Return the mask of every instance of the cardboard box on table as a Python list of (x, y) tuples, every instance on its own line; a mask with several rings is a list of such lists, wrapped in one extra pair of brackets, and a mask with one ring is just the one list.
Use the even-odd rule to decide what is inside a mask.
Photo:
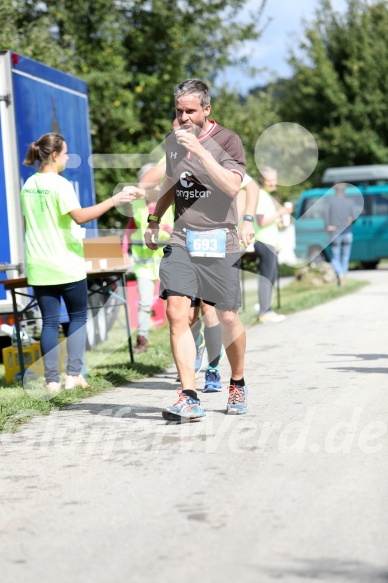
[[(117, 236), (109, 236), (105, 237), (99, 237), (84, 240), (84, 256), (88, 266), (87, 272), (96, 272), (113, 271), (117, 270), (119, 271), (128, 269), (129, 265), (129, 259), (127, 255), (123, 255), (121, 245), (120, 238)], [(101, 268), (100, 263), (100, 259), (104, 264), (106, 261), (106, 267)]]
[[(129, 265), (129, 259), (127, 255), (123, 256), (121, 245), (120, 238), (116, 236), (109, 236), (84, 240), (84, 253), (86, 262), (92, 262), (88, 272), (99, 272), (104, 273), (104, 271), (128, 269)], [(127, 298), (131, 330), (136, 330), (138, 326), (138, 308), (139, 298), (136, 281), (128, 281), (126, 284)], [(166, 324), (165, 303), (158, 297), (159, 289), (159, 281), (156, 281), (154, 291), (154, 299), (151, 311), (151, 317), (152, 325), (157, 327)], [(107, 265), (106, 269), (100, 269), (100, 259), (107, 259)]]

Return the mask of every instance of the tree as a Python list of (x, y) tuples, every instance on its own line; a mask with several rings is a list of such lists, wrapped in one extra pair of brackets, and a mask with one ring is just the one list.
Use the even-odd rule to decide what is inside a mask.
[(256, 144), (262, 133), (265, 130), (270, 126), (280, 121), (275, 100), (271, 91), (258, 90), (254, 93), (244, 97), (232, 94), (224, 88), (217, 95), (213, 101), (211, 116), (220, 121), (221, 124), (234, 131), (240, 136), (244, 147), (247, 161), (247, 172), (257, 180), (258, 170), (254, 156)]
[(73, 63), (73, 53), (58, 44), (53, 35), (53, 23), (51, 18), (44, 14), (37, 14), (35, 8), (36, 2), (17, 0), (3, 0), (0, 4), (0, 48), (11, 50), (53, 66), (60, 68), (70, 73), (75, 73), (76, 69)]
[[(172, 90), (175, 84), (192, 75), (212, 83), (220, 70), (228, 65), (238, 62), (238, 49), (242, 42), (260, 37), (258, 25), (266, 0), (260, 0), (257, 14), (250, 24), (240, 23), (238, 17), (247, 0), (171, 0), (167, 3), (163, 0), (48, 0), (41, 2), (29, 0), (3, 0), (0, 16), (4, 16), (0, 36), (3, 46), (84, 78), (88, 84), (93, 151), (104, 154), (148, 153), (160, 143), (171, 127), (174, 111)], [(118, 182), (136, 180), (136, 169), (120, 169), (96, 170), (95, 175), (98, 196), (105, 197)]]
[(321, 4), (312, 23), (306, 25), (305, 37), (299, 44), (299, 52), (294, 51), (289, 59), (295, 73), (291, 80), (281, 82), (278, 86), (283, 92), (280, 109), (283, 119), (299, 123), (312, 132), (318, 142), (321, 160), (316, 175), (316, 181), (324, 167), (388, 162), (388, 102), (386, 97), (388, 93), (388, 7), (385, 1), (348, 0), (347, 10), (343, 15), (336, 13), (330, 0), (321, 0)]

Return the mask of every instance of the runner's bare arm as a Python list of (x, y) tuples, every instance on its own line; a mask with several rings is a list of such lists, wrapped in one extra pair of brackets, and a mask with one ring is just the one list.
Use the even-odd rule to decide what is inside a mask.
[(196, 136), (189, 132), (182, 130), (177, 130), (175, 133), (177, 137), (177, 142), (198, 158), (210, 176), (213, 182), (226, 194), (231, 197), (237, 196), (239, 192), (241, 184), (242, 176), (239, 174), (223, 167), (215, 160), (211, 153), (206, 150), (198, 140)]
[(162, 186), (153, 214), (157, 216), (162, 217), (170, 206), (174, 203), (174, 190), (175, 184), (173, 179), (167, 176)]
[[(166, 179), (162, 186), (161, 192), (153, 212), (153, 215), (161, 218), (174, 201), (174, 195), (175, 185), (173, 179), (166, 177)], [(158, 242), (159, 223), (155, 221), (150, 221), (148, 226), (144, 233), (144, 239), (147, 247), (152, 250), (158, 250), (157, 240)]]
[(238, 221), (240, 222), (245, 212), (246, 204), (246, 192), (245, 188), (241, 188), (237, 197), (236, 201), (237, 205), (238, 217)]
[(243, 219), (240, 231), (240, 237), (243, 244), (245, 248), (250, 244), (255, 235), (254, 223), (253, 220), (257, 209), (260, 191), (259, 187), (254, 180), (250, 180), (245, 186), (246, 195), (246, 199), (244, 213), (243, 217), (249, 217), (248, 221), (243, 218)]
[(245, 215), (255, 216), (258, 206), (260, 189), (257, 183), (253, 180), (252, 180), (246, 184), (245, 189), (247, 194), (246, 199), (246, 205), (245, 209), (244, 214)]

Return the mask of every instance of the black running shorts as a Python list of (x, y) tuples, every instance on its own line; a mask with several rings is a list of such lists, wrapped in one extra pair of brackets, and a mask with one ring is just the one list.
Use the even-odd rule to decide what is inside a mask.
[(160, 266), (160, 297), (165, 299), (169, 296), (185, 296), (198, 298), (222, 311), (238, 310), (241, 305), (241, 293), (239, 273), (241, 253), (229, 253), (223, 258), (191, 257), (184, 247), (176, 245), (165, 245), (164, 254)]

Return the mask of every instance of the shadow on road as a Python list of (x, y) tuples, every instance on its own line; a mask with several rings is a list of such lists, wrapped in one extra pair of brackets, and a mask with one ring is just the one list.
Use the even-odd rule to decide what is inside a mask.
[(62, 410), (67, 412), (82, 411), (86, 411), (93, 415), (98, 415), (102, 417), (119, 418), (152, 419), (159, 422), (161, 418), (161, 407), (156, 407), (133, 405), (129, 403), (127, 405), (108, 403), (92, 403), (82, 402), (69, 405), (69, 406)]
[(331, 367), (330, 370), (337, 370), (341, 372), (353, 372), (371, 374), (387, 374), (388, 372), (388, 368), (378, 367), (378, 368), (356, 367)]
[(310, 580), (335, 581), (342, 583), (346, 581), (354, 583), (363, 583), (367, 582), (380, 583), (384, 583), (388, 582), (388, 570), (384, 568), (374, 566), (364, 562), (358, 561), (343, 561), (336, 559), (323, 558), (314, 560), (303, 559), (299, 559), (301, 566), (280, 569), (268, 568), (264, 569), (274, 578), (277, 578), (298, 577), (302, 580), (306, 579)]
[(341, 357), (352, 357), (360, 359), (369, 361), (372, 360), (384, 359), (388, 359), (388, 354), (337, 354), (332, 354), (332, 356)]

